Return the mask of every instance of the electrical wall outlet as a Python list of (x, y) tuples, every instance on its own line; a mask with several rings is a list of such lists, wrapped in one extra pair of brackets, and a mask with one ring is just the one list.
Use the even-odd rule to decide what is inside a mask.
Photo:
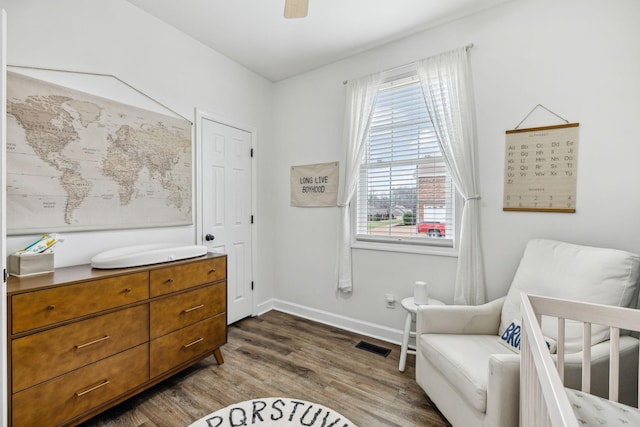
[(391, 309), (395, 309), (395, 295), (393, 294), (385, 294), (386, 307)]

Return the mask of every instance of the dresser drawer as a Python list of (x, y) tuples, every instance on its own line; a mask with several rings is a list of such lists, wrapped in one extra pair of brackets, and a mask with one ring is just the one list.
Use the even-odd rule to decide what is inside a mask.
[(148, 378), (148, 344), (144, 344), (137, 347), (72, 372), (63, 376), (23, 391), (13, 395), (12, 415), (13, 427), (48, 426), (54, 426), (79, 415), (106, 401), (116, 397), (145, 382)]
[(122, 310), (13, 340), (11, 348), (12, 360), (12, 389), (14, 393), (41, 382), (94, 362), (145, 342), (149, 340), (149, 312), (148, 303)]
[(226, 305), (226, 282), (221, 282), (206, 287), (164, 298), (160, 300), (154, 301), (150, 304), (151, 340), (207, 318), (224, 312)]
[(161, 374), (190, 359), (206, 352), (214, 350), (226, 342), (226, 317), (224, 313), (211, 318), (207, 319), (185, 328), (151, 341), (151, 363), (150, 372), (151, 378)]
[(162, 295), (200, 285), (217, 281), (226, 278), (226, 257), (219, 257), (197, 262), (171, 267), (157, 269), (150, 272), (150, 289), (151, 297)]
[(144, 300), (149, 297), (148, 278), (148, 271), (111, 278), (96, 280), (67, 286), (15, 295), (11, 297), (11, 306), (12, 313), (11, 330), (14, 334), (40, 327), (49, 325), (112, 308)]

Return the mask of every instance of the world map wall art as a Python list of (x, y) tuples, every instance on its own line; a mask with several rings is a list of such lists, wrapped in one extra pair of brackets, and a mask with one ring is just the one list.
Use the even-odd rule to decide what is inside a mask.
[(7, 72), (7, 234), (156, 227), (192, 224), (192, 160), (191, 123), (186, 120), (146, 110), (14, 72)]

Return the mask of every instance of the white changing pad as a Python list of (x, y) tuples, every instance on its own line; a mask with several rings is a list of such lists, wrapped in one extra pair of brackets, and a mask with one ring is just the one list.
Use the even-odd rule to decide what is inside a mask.
[(130, 246), (109, 250), (96, 255), (91, 260), (91, 265), (93, 268), (106, 269), (113, 269), (148, 265), (202, 256), (207, 253), (207, 247), (202, 245), (189, 245), (170, 243), (158, 243)]
[(640, 426), (640, 411), (636, 408), (612, 401), (584, 392), (569, 388), (565, 388), (568, 397), (579, 424), (586, 426), (622, 426), (626, 427), (635, 426)]

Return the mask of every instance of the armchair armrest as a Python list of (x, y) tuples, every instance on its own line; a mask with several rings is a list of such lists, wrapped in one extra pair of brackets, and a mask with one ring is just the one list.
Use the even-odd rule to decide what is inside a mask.
[(519, 395), (520, 373), (520, 354), (495, 354), (490, 356), (489, 361), (489, 372), (487, 386), (487, 401), (485, 425), (496, 426), (514, 426), (518, 425), (519, 417)]
[(417, 336), (426, 333), (455, 334), (476, 334), (497, 335), (499, 327), (502, 307), (505, 297), (503, 297), (485, 304), (476, 306), (454, 305), (447, 306), (433, 305), (424, 305), (418, 306), (416, 317), (416, 326)]

